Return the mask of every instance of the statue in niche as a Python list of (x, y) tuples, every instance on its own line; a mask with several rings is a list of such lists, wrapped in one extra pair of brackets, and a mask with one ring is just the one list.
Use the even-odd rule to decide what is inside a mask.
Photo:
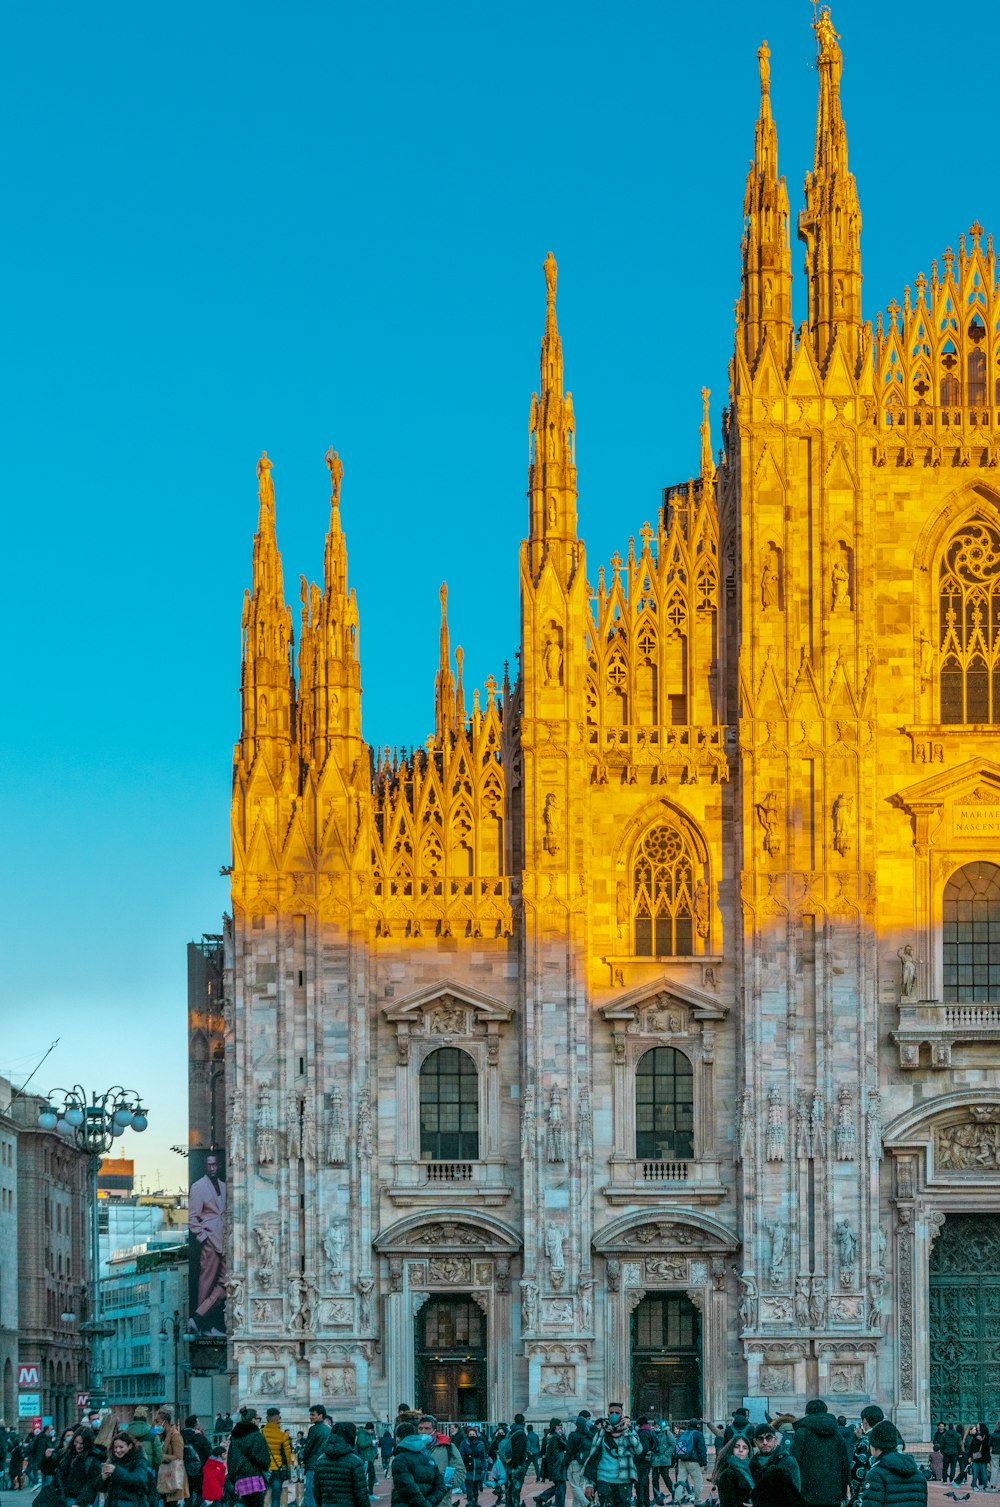
[(592, 1277), (581, 1275), (577, 1283), (577, 1287), (580, 1315), (580, 1328), (583, 1333), (590, 1332), (593, 1318), (593, 1298), (594, 1282)]
[(525, 1333), (537, 1331), (540, 1291), (538, 1285), (530, 1280), (525, 1280), (520, 1283), (521, 1290), (522, 1326)]
[(555, 624), (550, 624), (544, 636), (543, 663), (544, 687), (549, 688), (559, 688), (562, 684), (563, 658), (559, 632)]
[(811, 1283), (809, 1301), (809, 1319), (813, 1328), (819, 1329), (823, 1328), (826, 1306), (826, 1294), (825, 1281), (822, 1276), (813, 1276)]
[(933, 677), (934, 672), (935, 652), (933, 642), (925, 632), (920, 638), (919, 673), (921, 689), (927, 689)]
[(339, 1221), (330, 1225), (323, 1239), (323, 1247), (329, 1266), (330, 1276), (335, 1282), (343, 1273), (343, 1261), (346, 1239), (346, 1227), (343, 1222)]
[(561, 1272), (565, 1270), (564, 1249), (564, 1232), (560, 1225), (550, 1221), (545, 1227), (544, 1241), (545, 1251), (548, 1258), (551, 1272)]
[(800, 1328), (806, 1328), (809, 1324), (809, 1310), (810, 1280), (808, 1276), (800, 1276), (796, 1278), (794, 1301), (795, 1324)]
[(226, 1281), (227, 1303), (227, 1320), (232, 1332), (240, 1332), (244, 1327), (246, 1318), (245, 1311), (245, 1285), (242, 1278), (237, 1277)]
[(707, 884), (700, 878), (695, 881), (693, 900), (695, 927), (698, 937), (707, 938), (709, 931), (709, 897)]
[(607, 1258), (606, 1263), (606, 1276), (608, 1293), (616, 1293), (620, 1291), (621, 1281), (621, 1261), (617, 1258)]
[(769, 1280), (772, 1288), (779, 1288), (784, 1279), (785, 1269), (785, 1255), (787, 1240), (787, 1233), (785, 1225), (778, 1220), (764, 1227), (770, 1239), (771, 1250), (770, 1255)]
[(552, 856), (558, 853), (561, 843), (561, 824), (559, 814), (557, 797), (554, 792), (550, 792), (546, 795), (543, 811), (543, 822), (545, 834), (544, 843), (545, 851)]
[(252, 1231), (257, 1247), (259, 1268), (258, 1277), (263, 1285), (268, 1286), (272, 1277), (275, 1249), (275, 1238), (272, 1232), (261, 1226), (255, 1226)]
[(522, 1160), (526, 1163), (530, 1162), (534, 1152), (535, 1118), (535, 1100), (534, 1089), (530, 1087), (526, 1089), (522, 1108), (520, 1137)]
[(851, 607), (849, 573), (847, 560), (842, 550), (835, 555), (831, 573), (832, 585), (832, 607), (834, 611), (841, 610), (847, 610)]
[(841, 793), (836, 798), (833, 804), (833, 844), (836, 851), (843, 856), (847, 855), (852, 847), (854, 831), (854, 800), (849, 794)]
[(361, 1157), (366, 1160), (371, 1160), (374, 1154), (373, 1145), (373, 1130), (371, 1110), (368, 1095), (365, 1091), (361, 1096), (358, 1108), (358, 1150)]
[(290, 1332), (300, 1334), (312, 1333), (313, 1328), (314, 1306), (314, 1286), (305, 1274), (293, 1279), (291, 1286), (291, 1301), (293, 1312), (289, 1326)]
[(914, 955), (912, 945), (908, 943), (896, 951), (901, 965), (901, 994), (903, 999), (910, 999), (915, 995), (917, 980), (917, 966), (918, 960)]
[(736, 1276), (740, 1292), (738, 1309), (741, 1330), (748, 1330), (756, 1327), (758, 1295), (757, 1283), (751, 1274), (745, 1272)]
[(770, 791), (756, 807), (757, 817), (764, 831), (763, 850), (771, 857), (779, 857), (781, 852), (781, 836), (779, 827), (780, 815), (779, 799), (776, 792)]
[(360, 1301), (360, 1327), (365, 1332), (369, 1332), (372, 1327), (373, 1313), (372, 1298), (375, 1284), (374, 1279), (371, 1275), (366, 1274), (359, 1277), (357, 1283), (357, 1289)]
[(558, 1084), (552, 1084), (548, 1114), (547, 1145), (547, 1160), (551, 1163), (561, 1163), (565, 1161), (565, 1137), (562, 1107), (562, 1094)]
[(877, 1269), (880, 1273), (885, 1271), (885, 1264), (887, 1245), (887, 1238), (884, 1226), (880, 1224), (875, 1227), (875, 1241), (876, 1263)]
[(773, 545), (769, 545), (765, 555), (764, 563), (761, 578), (761, 601), (764, 609), (778, 607), (779, 591), (779, 578), (777, 553)]
[(852, 1269), (856, 1263), (857, 1249), (857, 1239), (848, 1221), (844, 1219), (835, 1224), (834, 1237), (842, 1270)]
[(276, 1140), (271, 1086), (269, 1082), (260, 1084), (256, 1126), (256, 1157), (258, 1165), (264, 1166), (273, 1164), (276, 1158)]

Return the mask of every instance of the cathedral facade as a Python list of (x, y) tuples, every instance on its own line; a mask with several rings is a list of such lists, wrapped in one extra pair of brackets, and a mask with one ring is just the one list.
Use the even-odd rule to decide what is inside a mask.
[(746, 194), (742, 284), (721, 455), (714, 460), (706, 392), (699, 477), (665, 491), (661, 513), (590, 579), (577, 523), (574, 418), (556, 319), (556, 264), (548, 257), (539, 392), (531, 398), (528, 532), (520, 553), (520, 674), (467, 696), (449, 641), (444, 591), (434, 734), (412, 751), (372, 751), (362, 737), (357, 603), (348, 585), (339, 457), (329, 454), (332, 496), (323, 585), (304, 588), (297, 646), (283, 588), (270, 460), (258, 463), (260, 513), (243, 619), (242, 731), (235, 751), (226, 1056), (231, 1371), (240, 1395), (299, 1416), (318, 1399), (336, 1416), (385, 1415), (407, 1401), (451, 1419), (569, 1414), (619, 1396), (632, 1411), (720, 1419), (745, 1396), (793, 1410), (818, 1393), (848, 1415), (878, 1399), (910, 1439), (928, 1438), (937, 1416), (997, 1417), (1000, 1401), (1000, 747), (1000, 301), (992, 242), (977, 224), (872, 325), (862, 317), (859, 205), (840, 107), (841, 49), (827, 11), (816, 22), (819, 86), (816, 150), (797, 229), (806, 251), (808, 321), (793, 328), (790, 210), (770, 107), (768, 47), (760, 49), (761, 103)]

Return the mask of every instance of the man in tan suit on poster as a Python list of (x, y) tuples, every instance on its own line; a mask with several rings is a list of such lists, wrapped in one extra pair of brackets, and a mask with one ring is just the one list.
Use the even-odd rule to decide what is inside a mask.
[(224, 1245), (225, 1217), (227, 1196), (226, 1183), (219, 1178), (219, 1157), (211, 1152), (206, 1157), (205, 1175), (192, 1184), (189, 1190), (189, 1232), (199, 1247), (199, 1265), (196, 1309), (189, 1322), (192, 1332), (205, 1333), (204, 1322), (211, 1310), (226, 1298)]

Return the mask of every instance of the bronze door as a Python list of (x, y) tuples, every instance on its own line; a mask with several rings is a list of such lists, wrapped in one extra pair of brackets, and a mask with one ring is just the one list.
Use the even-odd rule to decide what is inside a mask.
[(949, 1214), (932, 1250), (929, 1269), (930, 1390), (932, 1421), (951, 1420), (966, 1423), (1000, 1418), (1000, 1215)]
[(484, 1314), (469, 1297), (430, 1298), (416, 1316), (416, 1405), (442, 1422), (470, 1422), (486, 1420), (486, 1323)]
[(685, 1293), (653, 1293), (642, 1300), (632, 1317), (632, 1416), (649, 1415), (681, 1422), (701, 1414), (701, 1336), (700, 1315)]

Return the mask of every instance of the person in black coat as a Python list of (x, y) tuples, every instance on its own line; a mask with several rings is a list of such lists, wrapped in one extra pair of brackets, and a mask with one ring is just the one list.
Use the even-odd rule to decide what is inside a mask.
[(391, 1507), (436, 1507), (448, 1493), (441, 1470), (427, 1452), (427, 1442), (434, 1443), (434, 1435), (419, 1435), (416, 1425), (405, 1421), (396, 1428), (396, 1446), (391, 1465), (392, 1485)]
[(749, 1464), (754, 1484), (751, 1497), (752, 1507), (802, 1507), (803, 1499), (800, 1487), (800, 1473), (798, 1464), (773, 1424), (764, 1423), (757, 1426), (754, 1432), (754, 1453)]
[(961, 1457), (963, 1444), (962, 1437), (954, 1424), (949, 1424), (945, 1429), (939, 1441), (939, 1448), (942, 1456), (944, 1477), (945, 1481), (951, 1481), (957, 1476)]
[(868, 1437), (874, 1462), (865, 1479), (860, 1498), (861, 1507), (927, 1507), (927, 1482), (912, 1455), (899, 1453), (900, 1436), (892, 1422), (885, 1420), (871, 1430)]
[(795, 1422), (791, 1453), (798, 1463), (801, 1477), (801, 1493), (808, 1507), (838, 1507), (848, 1494), (849, 1458), (847, 1448), (838, 1430), (835, 1418), (821, 1399), (813, 1399), (806, 1405), (806, 1415)]
[(101, 1488), (101, 1466), (105, 1451), (96, 1452), (94, 1434), (89, 1428), (82, 1428), (76, 1432), (66, 1452), (61, 1458), (57, 1467), (56, 1475), (67, 1505), (77, 1504), (81, 1507), (90, 1507)]
[[(241, 1408), (239, 1420), (234, 1426), (230, 1439), (227, 1457), (227, 1487), (234, 1489), (238, 1481), (253, 1477), (260, 1477), (263, 1484), (270, 1470), (270, 1448), (259, 1426), (259, 1416), (254, 1408)], [(265, 1494), (263, 1490), (244, 1494), (236, 1493), (243, 1507), (263, 1507)]]
[(465, 1490), (467, 1507), (478, 1507), (479, 1497), (483, 1490), (489, 1463), (486, 1447), (478, 1428), (470, 1425), (465, 1438), (459, 1446), (466, 1468)]
[(566, 1458), (567, 1444), (561, 1419), (553, 1418), (545, 1435), (542, 1453), (542, 1472), (551, 1485), (534, 1497), (535, 1504), (550, 1504), (554, 1507), (564, 1507), (566, 1494), (567, 1470)]
[(124, 1433), (116, 1436), (112, 1441), (107, 1459), (100, 1467), (100, 1490), (105, 1493), (104, 1507), (145, 1507), (149, 1500), (149, 1468), (144, 1451), (130, 1435)]
[(332, 1424), (324, 1453), (317, 1462), (314, 1471), (313, 1490), (317, 1507), (369, 1507), (369, 1493), (366, 1467), (355, 1447), (357, 1432), (354, 1422), (339, 1421)]
[(743, 1434), (736, 1434), (719, 1450), (712, 1478), (717, 1488), (720, 1507), (749, 1507), (755, 1483), (750, 1467), (751, 1448), (748, 1439)]

